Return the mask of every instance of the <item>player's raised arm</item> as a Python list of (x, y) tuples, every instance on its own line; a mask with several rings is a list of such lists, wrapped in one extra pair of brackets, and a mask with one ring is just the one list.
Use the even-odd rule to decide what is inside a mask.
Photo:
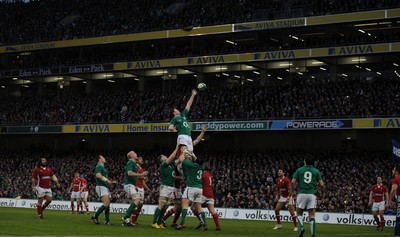
[(175, 149), (168, 158), (167, 157), (166, 163), (169, 164), (175, 160), (177, 152), (179, 148), (179, 145), (177, 145)]
[(189, 111), (193, 103), (194, 99), (194, 98), (197, 94), (198, 92), (194, 89), (193, 88), (191, 96), (188, 102), (187, 103), (186, 107), (184, 108), (188, 111)]
[(198, 145), (196, 144), (200, 143), (204, 136), (206, 131), (207, 131), (208, 127), (208, 125), (204, 125), (206, 126), (203, 126), (202, 130), (198, 137), (193, 141), (193, 146)]

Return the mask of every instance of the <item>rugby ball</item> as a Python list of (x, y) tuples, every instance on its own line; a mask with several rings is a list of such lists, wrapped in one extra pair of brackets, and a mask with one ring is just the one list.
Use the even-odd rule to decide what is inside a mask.
[(199, 83), (197, 87), (200, 91), (205, 90), (207, 87), (208, 86), (204, 83)]

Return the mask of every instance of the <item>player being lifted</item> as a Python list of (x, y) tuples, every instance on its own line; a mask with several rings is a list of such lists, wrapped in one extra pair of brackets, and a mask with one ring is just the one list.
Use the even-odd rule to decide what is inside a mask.
[(178, 145), (169, 157), (167, 157), (164, 155), (160, 155), (160, 160), (161, 164), (160, 168), (161, 182), (160, 191), (159, 204), (155, 211), (154, 217), (153, 218), (153, 222), (151, 226), (152, 228), (161, 229), (166, 228), (162, 224), (162, 219), (169, 205), (173, 201), (174, 197), (174, 189), (175, 173), (174, 166), (173, 162), (176, 156), (177, 152), (179, 148)]
[(169, 130), (174, 132), (178, 132), (178, 136), (177, 143), (178, 143), (180, 147), (180, 151), (178, 155), (182, 152), (188, 150), (192, 152), (193, 152), (193, 144), (191, 136), (191, 130), (189, 124), (188, 125), (187, 115), (193, 103), (194, 99), (197, 94), (197, 90), (192, 90), (192, 92), (190, 98), (187, 103), (185, 109), (181, 112), (176, 108), (174, 108), (172, 112), (174, 116), (174, 118), (170, 121)]
[(280, 211), (287, 203), (289, 211), (294, 223), (294, 231), (298, 231), (297, 224), (296, 216), (294, 210), (294, 200), (292, 196), (292, 185), (290, 180), (287, 176), (286, 178), (284, 171), (281, 169), (278, 170), (278, 177), (276, 180), (276, 184), (278, 191), (280, 195), (278, 202), (275, 209), (275, 213), (277, 221), (277, 225), (272, 229), (281, 229), (282, 227), (280, 216)]
[[(174, 199), (174, 207), (169, 210), (165, 215), (162, 220), (163, 226), (166, 226), (165, 222), (170, 216), (174, 214), (174, 219), (171, 225), (171, 227), (175, 227), (176, 225), (177, 220), (178, 220), (181, 213), (181, 211), (182, 187), (184, 183), (182, 171), (182, 166), (179, 161), (180, 160), (176, 160), (175, 165), (175, 178)], [(193, 146), (195, 146), (201, 142), (208, 128), (207, 124), (206, 126), (203, 126), (202, 130), (198, 137), (193, 141)]]
[[(373, 207), (372, 208), (372, 212), (375, 222), (376, 220), (377, 226), (377, 230), (383, 231), (384, 225), (385, 225), (384, 214), (385, 208), (389, 208), (389, 201), (388, 188), (382, 183), (382, 179), (381, 177), (377, 177), (377, 184), (373, 185), (370, 192), (368, 205)], [(386, 204), (385, 206), (385, 202), (386, 200)], [(379, 217), (378, 219), (378, 215), (379, 213)]]
[(127, 155), (128, 159), (129, 159), (126, 165), (125, 170), (125, 175), (124, 190), (131, 202), (131, 203), (125, 214), (125, 215), (122, 219), (123, 221), (122, 226), (132, 226), (130, 219), (131, 216), (136, 207), (142, 204), (142, 200), (137, 190), (136, 185), (138, 178), (143, 178), (147, 176), (148, 172), (146, 171), (140, 174), (138, 170), (137, 161), (138, 163), (138, 157), (135, 151), (130, 151)]
[(71, 193), (71, 214), (74, 214), (74, 204), (75, 200), (77, 204), (76, 207), (76, 214), (79, 214), (79, 209), (81, 205), (81, 197), (80, 192), (82, 184), (80, 177), (80, 175), (78, 171), (77, 170), (74, 174), (74, 178), (72, 179), (71, 184), (69, 190)]
[[(52, 191), (50, 187), (50, 180), (53, 180), (56, 184), (59, 189), (61, 186), (58, 180), (53, 171), (47, 164), (46, 158), (41, 158), (32, 173), (32, 188), (33, 192), (37, 195), (38, 199), (37, 209), (38, 217), (39, 219), (43, 219), (43, 212), (46, 208), (52, 201)], [(44, 199), (47, 201), (42, 205)]]

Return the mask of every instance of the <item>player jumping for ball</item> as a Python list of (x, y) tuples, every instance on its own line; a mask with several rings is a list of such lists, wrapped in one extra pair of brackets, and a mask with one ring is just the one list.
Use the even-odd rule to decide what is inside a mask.
[(174, 116), (174, 118), (170, 121), (169, 130), (174, 132), (178, 132), (178, 136), (177, 143), (179, 144), (180, 148), (180, 152), (185, 152), (186, 150), (193, 151), (193, 144), (191, 136), (191, 130), (189, 124), (188, 125), (187, 115), (193, 103), (194, 99), (197, 94), (197, 91), (193, 89), (192, 92), (191, 96), (189, 100), (186, 105), (185, 109), (181, 112), (176, 108), (175, 109), (174, 107), (172, 112)]

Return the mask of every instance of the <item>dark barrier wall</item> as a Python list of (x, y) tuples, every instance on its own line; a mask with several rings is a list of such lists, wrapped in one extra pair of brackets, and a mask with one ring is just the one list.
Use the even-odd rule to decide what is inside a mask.
[[(269, 148), (282, 149), (327, 149), (348, 147), (359, 148), (390, 149), (391, 139), (396, 139), (400, 140), (400, 129), (385, 129), (383, 130), (352, 130), (330, 131), (280, 131), (258, 132), (210, 132), (206, 134), (205, 140), (201, 146), (209, 149), (224, 150), (257, 150)], [(32, 146), (45, 146), (52, 149), (63, 150), (70, 149), (76, 147), (83, 149), (107, 150), (114, 149), (150, 149), (157, 145), (163, 147), (173, 147), (176, 142), (177, 135), (172, 133), (138, 133), (134, 134), (72, 134), (42, 135), (38, 134), (32, 135), (0, 135), (0, 147), (4, 149), (15, 149), (28, 148)], [(199, 133), (197, 132), (193, 134), (193, 140)]]

